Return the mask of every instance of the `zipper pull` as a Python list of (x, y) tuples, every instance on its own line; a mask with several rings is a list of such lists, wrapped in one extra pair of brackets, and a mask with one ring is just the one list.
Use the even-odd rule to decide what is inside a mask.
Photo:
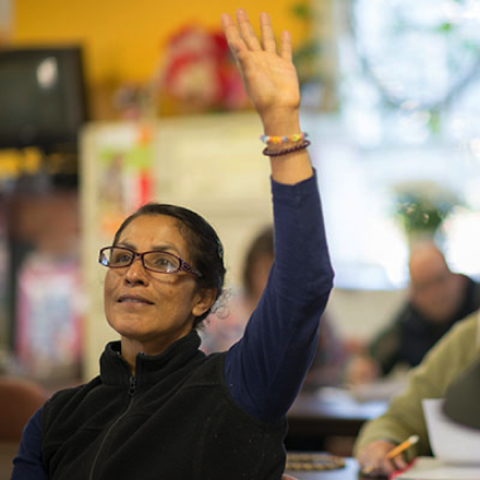
[(129, 384), (128, 395), (133, 397), (136, 391), (137, 380), (136, 377), (132, 376), (131, 376), (129, 380)]

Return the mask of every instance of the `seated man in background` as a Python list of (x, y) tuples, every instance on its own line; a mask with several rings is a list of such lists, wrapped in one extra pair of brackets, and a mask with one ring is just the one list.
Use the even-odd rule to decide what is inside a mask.
[(346, 382), (354, 385), (369, 382), (380, 376), (386, 376), (399, 366), (410, 368), (419, 364), (424, 356), (455, 323), (480, 307), (480, 285), (465, 275), (454, 273), (450, 270), (442, 253), (432, 242), (420, 244), (412, 249), (409, 261), (410, 282), (408, 300), (389, 327), (378, 335), (368, 347), (368, 354), (355, 358), (348, 367)]
[[(431, 455), (431, 451), (426, 424), (422, 407), (422, 400), (429, 398), (444, 398), (450, 387), (457, 379), (480, 359), (480, 312), (475, 312), (452, 328), (427, 355), (420, 365), (410, 372), (407, 386), (401, 394), (393, 398), (386, 413), (374, 420), (367, 422), (362, 428), (354, 446), (354, 452), (362, 469), (366, 470), (373, 475), (390, 475), (394, 470), (406, 468), (406, 462), (420, 455)], [(387, 453), (398, 444), (414, 434), (420, 437), (419, 442), (400, 455), (391, 459), (387, 459)]]
[[(202, 339), (202, 350), (209, 353), (226, 350), (242, 337), (247, 321), (260, 299), (267, 283), (270, 271), (274, 258), (274, 242), (272, 226), (268, 226), (259, 232), (248, 247), (243, 263), (242, 276), (242, 291), (228, 294), (215, 313), (210, 315), (201, 333)], [(333, 386), (339, 383), (343, 374), (343, 369), (347, 356), (347, 350), (338, 337), (328, 318), (328, 314), (324, 314), (320, 320), (321, 324), (316, 355), (304, 381), (302, 390), (312, 390), (324, 386)]]

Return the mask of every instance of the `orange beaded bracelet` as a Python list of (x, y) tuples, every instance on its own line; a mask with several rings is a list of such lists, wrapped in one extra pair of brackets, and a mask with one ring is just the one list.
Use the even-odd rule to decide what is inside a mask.
[(263, 143), (268, 144), (292, 143), (296, 143), (305, 140), (308, 135), (307, 133), (301, 132), (301, 133), (284, 136), (274, 136), (260, 135), (260, 139)]

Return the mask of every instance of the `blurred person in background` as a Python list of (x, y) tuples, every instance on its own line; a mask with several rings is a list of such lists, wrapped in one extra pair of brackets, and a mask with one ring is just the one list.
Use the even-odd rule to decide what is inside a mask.
[[(225, 351), (241, 338), (250, 315), (257, 305), (267, 284), (268, 279), (274, 259), (274, 227), (270, 225), (260, 230), (249, 245), (243, 262), (242, 275), (242, 287), (240, 291), (228, 292), (217, 310), (208, 317), (201, 332), (202, 340), (202, 349), (207, 353), (218, 351)], [(326, 312), (319, 320), (320, 324), (320, 333), (316, 353), (312, 364), (303, 383), (302, 390), (311, 391), (323, 386), (335, 386), (340, 382), (347, 357), (347, 351), (343, 343), (337, 335)]]
[(409, 259), (409, 267), (410, 279), (408, 300), (390, 325), (371, 342), (365, 354), (356, 356), (349, 364), (346, 375), (346, 383), (353, 385), (372, 382), (378, 378), (387, 376), (398, 369), (405, 370), (420, 364), (425, 355), (455, 323), (480, 308), (480, 285), (467, 276), (451, 271), (443, 254), (433, 242), (424, 242), (413, 247)]
[[(432, 454), (426, 421), (424, 415), (422, 404), (423, 399), (448, 398), (454, 394), (453, 401), (459, 397), (459, 387), (467, 394), (473, 392), (472, 383), (476, 389), (473, 398), (467, 398), (474, 406), (461, 415), (470, 415), (467, 421), (470, 427), (480, 428), (480, 420), (478, 416), (478, 406), (480, 362), (480, 312), (477, 311), (455, 325), (431, 350), (420, 364), (409, 372), (406, 388), (391, 400), (389, 407), (383, 415), (366, 423), (361, 429), (354, 446), (354, 453), (362, 469), (368, 471), (372, 476), (381, 475), (389, 475), (396, 470), (404, 469), (411, 460), (417, 456), (427, 456)], [(419, 435), (419, 441), (403, 453), (390, 460), (387, 456), (388, 452), (412, 435)]]

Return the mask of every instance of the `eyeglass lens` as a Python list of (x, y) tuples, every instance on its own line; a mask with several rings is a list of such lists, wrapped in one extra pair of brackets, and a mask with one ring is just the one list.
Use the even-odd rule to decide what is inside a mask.
[[(178, 271), (180, 267), (180, 261), (174, 256), (166, 252), (157, 252), (149, 252), (142, 254), (145, 267), (158, 272), (166, 273), (170, 273)], [(104, 255), (109, 266), (118, 267), (131, 265), (136, 254), (128, 250), (117, 247), (113, 247), (104, 251)]]

